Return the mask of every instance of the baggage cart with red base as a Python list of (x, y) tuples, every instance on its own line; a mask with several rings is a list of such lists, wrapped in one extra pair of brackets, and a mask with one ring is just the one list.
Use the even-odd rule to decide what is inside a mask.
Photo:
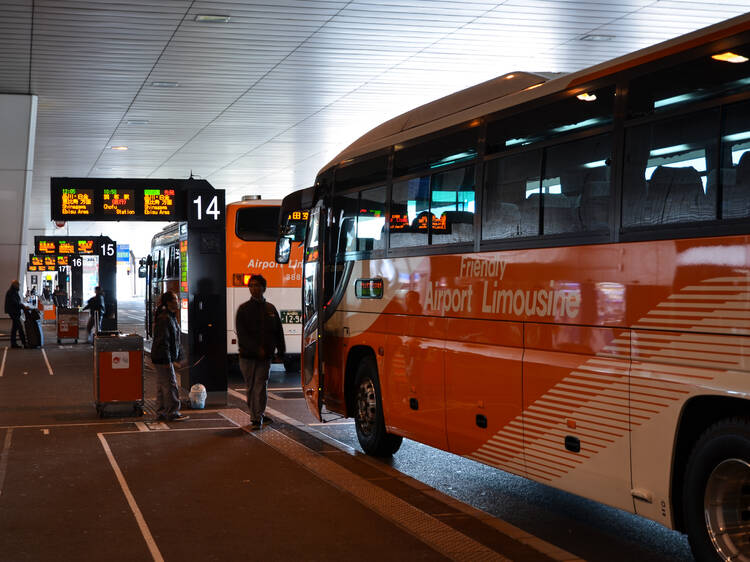
[(94, 385), (96, 409), (99, 416), (103, 418), (106, 412), (143, 416), (144, 398), (143, 355), (143, 338), (136, 334), (124, 335), (117, 333), (100, 332), (95, 335), (94, 342)]
[(79, 312), (78, 308), (71, 308), (59, 307), (57, 310), (57, 343), (61, 344), (63, 339), (73, 339), (77, 344), (79, 337), (79, 329), (80, 325)]

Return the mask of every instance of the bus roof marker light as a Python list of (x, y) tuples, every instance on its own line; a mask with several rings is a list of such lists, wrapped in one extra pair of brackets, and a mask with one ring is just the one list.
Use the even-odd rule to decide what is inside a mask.
[(583, 101), (590, 102), (596, 101), (597, 97), (595, 94), (591, 94), (587, 92), (582, 93), (576, 96), (579, 100)]
[(748, 61), (748, 58), (738, 54), (730, 52), (723, 52), (725, 53), (714, 54), (711, 58), (715, 60), (732, 63), (743, 63)]

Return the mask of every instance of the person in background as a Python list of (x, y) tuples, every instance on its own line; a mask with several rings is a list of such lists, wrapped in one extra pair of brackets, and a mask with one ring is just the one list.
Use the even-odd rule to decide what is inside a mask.
[(81, 310), (90, 310), (90, 316), (87, 324), (88, 338), (91, 343), (93, 340), (94, 326), (96, 329), (97, 334), (100, 331), (102, 319), (104, 315), (105, 309), (104, 295), (100, 286), (95, 286), (95, 295), (88, 300), (86, 305)]
[(246, 383), (247, 391), (246, 398), (251, 420), (251, 429), (260, 429), (264, 423), (269, 425), (272, 421), (265, 413), (267, 402), (267, 383), (274, 350), (278, 352), (277, 358), (282, 359), (285, 353), (284, 334), (279, 314), (275, 307), (262, 297), (268, 284), (263, 276), (255, 274), (250, 277), (248, 284), (251, 298), (239, 307), (236, 314), (236, 326), (238, 338), (239, 358), (240, 368)]
[(66, 292), (62, 289), (60, 285), (57, 285), (56, 289), (52, 294), (52, 298), (53, 302), (58, 308), (63, 307), (67, 307), (67, 296)]
[[(12, 323), (10, 340), (11, 339), (11, 348), (21, 348), (26, 347), (26, 340), (21, 321), (21, 313), (25, 310), (29, 310), (29, 308), (23, 304), (19, 290), (20, 285), (18, 280), (13, 280), (9, 288), (6, 293), (5, 300), (5, 306), (4, 311), (11, 317)], [(20, 338), (22, 345), (18, 345), (17, 340), (17, 334)]]
[(179, 394), (174, 367), (182, 368), (183, 353), (180, 341), (180, 328), (175, 315), (179, 309), (179, 303), (175, 293), (168, 291), (161, 295), (159, 306), (156, 311), (155, 315), (151, 353), (151, 359), (156, 371), (157, 393), (157, 420), (182, 421), (190, 418), (180, 413), (180, 405)]

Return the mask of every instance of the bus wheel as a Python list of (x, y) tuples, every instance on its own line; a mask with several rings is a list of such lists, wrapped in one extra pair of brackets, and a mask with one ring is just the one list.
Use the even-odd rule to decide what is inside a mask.
[(355, 378), (355, 424), (357, 436), (360, 444), (365, 453), (375, 456), (390, 456), (398, 450), (402, 442), (402, 437), (387, 433), (385, 428), (380, 389), (376, 366), (371, 357), (362, 360), (359, 364)]
[(694, 448), (687, 464), (683, 492), (684, 521), (690, 544), (696, 560), (709, 561), (750, 560), (750, 418), (734, 418), (721, 421), (710, 427), (700, 438)]

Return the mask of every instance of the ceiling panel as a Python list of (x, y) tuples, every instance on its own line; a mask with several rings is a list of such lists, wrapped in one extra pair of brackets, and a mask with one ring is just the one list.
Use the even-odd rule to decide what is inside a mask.
[[(37, 233), (54, 228), (49, 219), (49, 178), (53, 176), (134, 177), (187, 177), (191, 172), (228, 191), (228, 201), (248, 192), (275, 198), (312, 183), (318, 169), (369, 128), (427, 101), (511, 71), (571, 72), (746, 12), (745, 1), (624, 0), (620, 1), (497, 0), (227, 0), (219, 2), (192, 0), (4, 0), (0, 5), (0, 72), (3, 93), (35, 93), (39, 99), (30, 226)], [(72, 233), (98, 233), (110, 226), (76, 224), (65, 227)], [(198, 14), (231, 16), (230, 23), (196, 23)], [(608, 35), (606, 42), (583, 40), (589, 34)], [(152, 235), (155, 225), (137, 229)], [(110, 149), (118, 145), (129, 146), (127, 152)]]

